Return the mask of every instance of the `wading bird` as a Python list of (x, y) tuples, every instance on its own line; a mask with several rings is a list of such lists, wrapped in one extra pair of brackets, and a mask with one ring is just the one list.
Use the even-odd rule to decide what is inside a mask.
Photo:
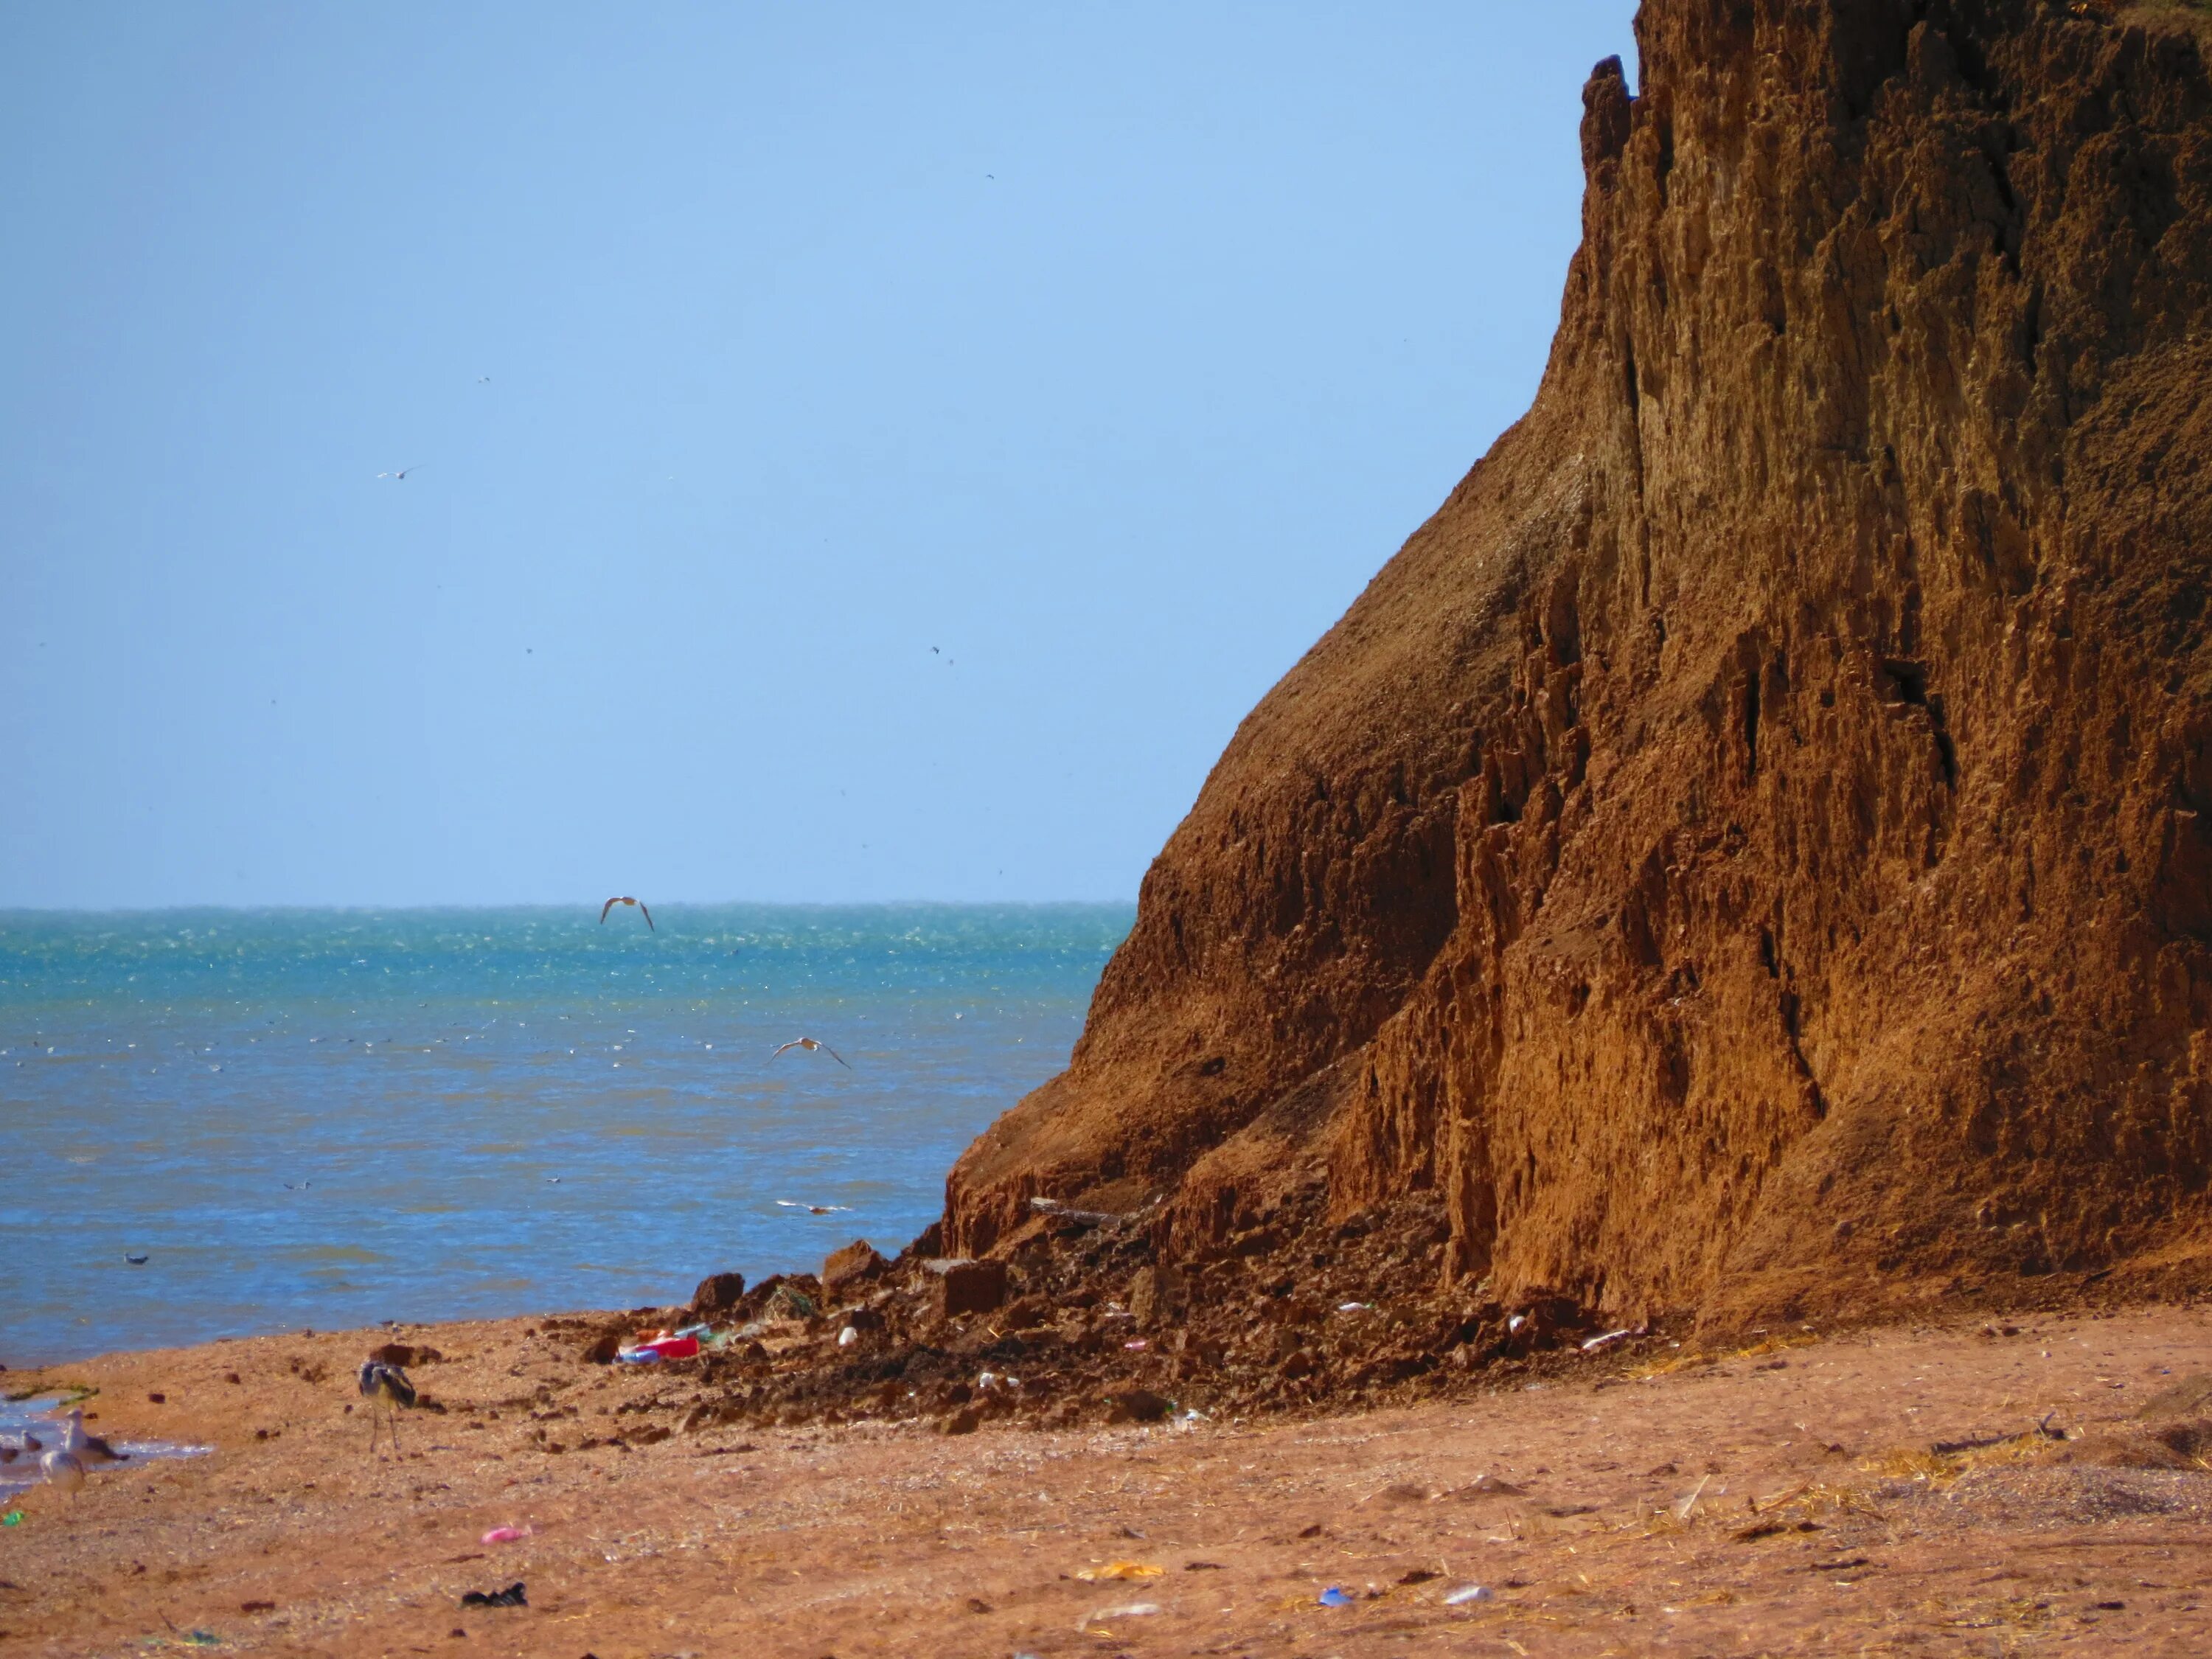
[(641, 901), (631, 896), (619, 896), (608, 898), (603, 906), (600, 921), (603, 926), (608, 915), (615, 905), (633, 906), (640, 909), (647, 923), (649, 931), (655, 931), (649, 910)]
[(851, 1069), (849, 1064), (827, 1045), (809, 1036), (803, 1036), (780, 1046), (770, 1056), (771, 1061), (795, 1047), (810, 1053), (818, 1051), (828, 1054), (841, 1065)]
[(63, 1449), (88, 1467), (127, 1461), (127, 1454), (118, 1451), (103, 1437), (88, 1433), (83, 1427), (83, 1414), (81, 1407), (73, 1407), (65, 1416)]
[(359, 1370), (357, 1385), (360, 1395), (369, 1402), (372, 1429), (370, 1451), (373, 1457), (375, 1447), (380, 1407), (389, 1421), (392, 1451), (398, 1455), (396, 1419), (398, 1408), (413, 1408), (417, 1401), (417, 1392), (399, 1366), (373, 1359), (365, 1361)]
[(62, 1488), (74, 1495), (82, 1491), (86, 1480), (85, 1466), (79, 1458), (65, 1449), (56, 1449), (46, 1452), (40, 1460), (41, 1467), (46, 1482)]

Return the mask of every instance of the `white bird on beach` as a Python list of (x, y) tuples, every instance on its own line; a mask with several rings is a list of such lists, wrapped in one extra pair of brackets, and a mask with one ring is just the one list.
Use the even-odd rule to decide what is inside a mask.
[(83, 1426), (83, 1414), (81, 1407), (73, 1407), (65, 1416), (63, 1449), (88, 1466), (126, 1461), (127, 1454), (118, 1452), (104, 1438), (87, 1432)]
[(46, 1482), (75, 1494), (81, 1491), (86, 1482), (86, 1468), (80, 1458), (64, 1448), (46, 1451), (40, 1462)]
[(849, 1212), (853, 1206), (817, 1205), (792, 1200), (779, 1200), (775, 1201), (779, 1206), (804, 1210), (813, 1215), (823, 1215), (837, 1212)]
[(600, 921), (603, 926), (614, 905), (633, 906), (640, 909), (647, 923), (649, 931), (655, 931), (649, 910), (641, 900), (629, 896), (617, 896), (607, 899), (603, 906)]
[(417, 1392), (399, 1366), (371, 1358), (362, 1364), (357, 1376), (358, 1392), (369, 1401), (372, 1426), (371, 1455), (375, 1450), (380, 1406), (388, 1418), (392, 1450), (398, 1455), (396, 1419), (398, 1408), (416, 1407)]
[(833, 1060), (848, 1069), (853, 1069), (834, 1049), (815, 1039), (808, 1036), (802, 1036), (777, 1048), (770, 1056), (771, 1060), (794, 1048), (811, 1053), (818, 1051), (829, 1054)]

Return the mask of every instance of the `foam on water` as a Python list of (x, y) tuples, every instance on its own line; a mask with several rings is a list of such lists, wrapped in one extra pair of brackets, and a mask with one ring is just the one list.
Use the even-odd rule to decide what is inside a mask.
[[(0, 915), (0, 1125), (10, 1152), (0, 1219), (0, 1358), (13, 1365), (244, 1333), (680, 1300), (707, 1272), (808, 1267), (856, 1235), (894, 1249), (935, 1217), (950, 1161), (1000, 1109), (1064, 1066), (1098, 972), (1132, 918), (1127, 906), (655, 908), (653, 933), (632, 913), (492, 911)], [(801, 1035), (820, 1037), (851, 1064), (795, 1050), (770, 1062), (773, 1048)], [(777, 1206), (778, 1198), (852, 1206), (823, 1218)]]

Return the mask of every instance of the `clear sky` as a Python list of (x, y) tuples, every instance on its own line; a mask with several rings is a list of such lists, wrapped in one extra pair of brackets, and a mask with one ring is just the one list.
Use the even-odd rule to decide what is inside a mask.
[(1632, 54), (1631, 0), (1501, 3), (1108, 3), (323, 4), (0, 2), (0, 906), (472, 902), (1128, 897), (1243, 714), (1327, 626), (1534, 393), (1578, 227), (1580, 85), (1599, 57)]

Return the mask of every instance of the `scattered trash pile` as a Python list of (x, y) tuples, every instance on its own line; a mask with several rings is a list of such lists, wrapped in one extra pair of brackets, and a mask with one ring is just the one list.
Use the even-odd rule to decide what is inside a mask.
[(659, 1392), (628, 1409), (670, 1411), (684, 1431), (868, 1419), (930, 1419), (945, 1433), (966, 1433), (994, 1419), (1044, 1426), (1183, 1420), (1374, 1403), (1588, 1366), (1595, 1355), (1633, 1348), (1648, 1332), (1604, 1328), (1566, 1296), (1535, 1295), (1507, 1308), (1474, 1286), (1442, 1290), (1438, 1253), (1446, 1234), (1440, 1201), (1425, 1193), (1336, 1224), (1328, 1220), (1319, 1188), (1293, 1194), (1252, 1225), (1194, 1259), (1166, 1260), (1155, 1204), (1121, 1215), (1034, 1200), (1034, 1218), (986, 1260), (933, 1257), (934, 1228), (892, 1261), (860, 1240), (830, 1255), (819, 1274), (778, 1275), (749, 1289), (736, 1273), (704, 1280), (688, 1309), (640, 1309), (615, 1324), (584, 1317), (547, 1327), (582, 1334), (580, 1358), (647, 1370)]

